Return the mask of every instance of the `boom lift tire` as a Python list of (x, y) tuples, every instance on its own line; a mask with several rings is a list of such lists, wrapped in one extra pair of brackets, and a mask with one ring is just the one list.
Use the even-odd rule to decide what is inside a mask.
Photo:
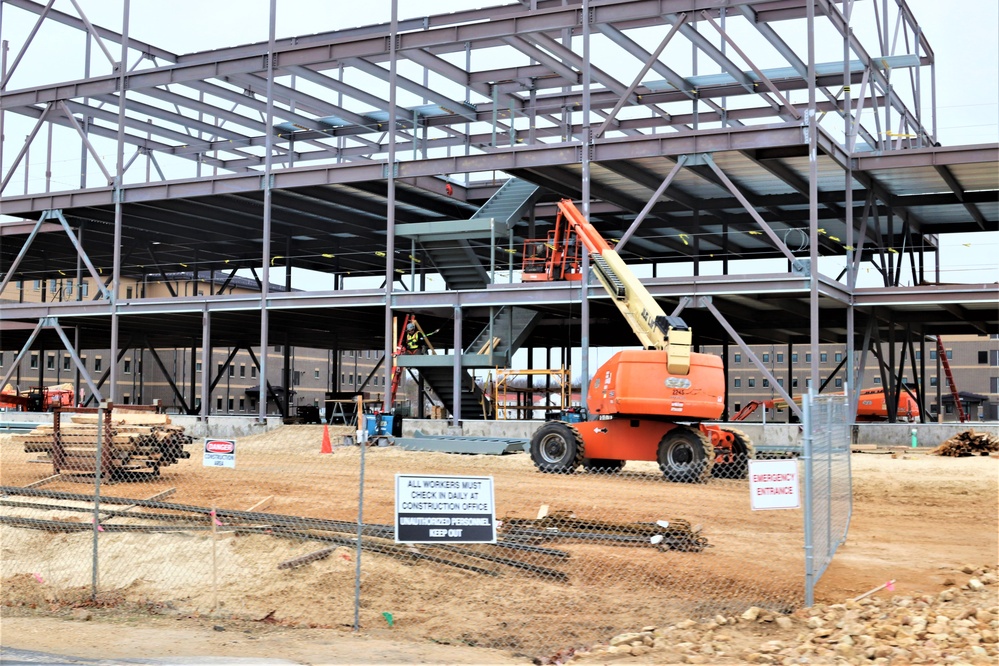
[(544, 424), (534, 434), (531, 440), (530, 449), (531, 458), (535, 465), (541, 472), (566, 474), (574, 472), (582, 463), (584, 458), (582, 438), (576, 428), (564, 422), (553, 421)]
[(620, 472), (624, 466), (625, 460), (605, 459), (598, 459), (584, 459), (582, 463), (583, 467), (587, 472), (608, 474)]
[(720, 430), (730, 433), (733, 437), (732, 454), (734, 458), (731, 462), (715, 463), (712, 468), (712, 474), (715, 478), (736, 479), (746, 478), (748, 471), (748, 461), (756, 457), (755, 448), (749, 436), (741, 430), (725, 427)]
[(709, 438), (698, 430), (683, 426), (677, 426), (664, 435), (659, 444), (657, 460), (666, 479), (674, 482), (703, 483), (711, 476), (711, 470), (714, 458), (714, 452)]

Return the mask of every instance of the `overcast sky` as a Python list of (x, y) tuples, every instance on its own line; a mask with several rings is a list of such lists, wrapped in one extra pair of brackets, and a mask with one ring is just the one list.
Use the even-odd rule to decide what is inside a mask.
[[(948, 146), (999, 142), (999, 3), (995, 0), (906, 0), (935, 52), (938, 141)], [(180, 54), (267, 40), (269, 0), (172, 0), (168, 2), (131, 1), (130, 36)], [(277, 37), (286, 37), (389, 21), (390, 0), (369, 0), (363, 3), (331, 2), (320, 0), (278, 0)], [(999, 282), (999, 239), (996, 234), (947, 235), (941, 238), (945, 282)], [(57, 48), (48, 48), (61, 27), (45, 25), (11, 83), (10, 89), (24, 87), (26, 79), (50, 81), (82, 77), (82, 71), (66, 75), (67, 68), (83, 67)], [(34, 22), (34, 15), (4, 6), (0, 37), (11, 42), (8, 62), (13, 59)], [(426, 15), (430, 6), (434, 13), (497, 4), (479, 0), (399, 0), (400, 18)], [(93, 23), (121, 31), (121, 3), (107, 0), (77, 0)], [(862, 33), (869, 28), (875, 1), (880, 8), (882, 0), (857, 0), (854, 25), (872, 55), (878, 55), (871, 35)], [(841, 56), (841, 42), (820, 34), (820, 49), (835, 55), (818, 57), (833, 60)], [(12, 139), (4, 149), (4, 165), (8, 165), (19, 147)], [(55, 8), (71, 15), (76, 13), (70, 0), (56, 0)], [(923, 101), (929, 107), (929, 73), (923, 77)], [(794, 43), (801, 35), (783, 34), (801, 54), (805, 50)], [(896, 72), (892, 81), (904, 84), (908, 72)], [(8, 138), (16, 136), (12, 123), (8, 115)], [(924, 110), (926, 127), (932, 127), (931, 115)], [(40, 178), (43, 167), (33, 167), (33, 174)], [(111, 46), (115, 59), (120, 50)], [(888, 0), (890, 9), (897, 0)], [(894, 12), (889, 26), (894, 27)], [(771, 66), (761, 61), (759, 67)]]

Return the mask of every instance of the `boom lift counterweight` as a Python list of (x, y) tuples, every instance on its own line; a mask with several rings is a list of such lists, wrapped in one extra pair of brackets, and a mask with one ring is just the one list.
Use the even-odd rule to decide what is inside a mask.
[(531, 457), (542, 472), (568, 473), (581, 466), (590, 470), (620, 470), (626, 460), (656, 461), (668, 479), (676, 481), (702, 481), (710, 476), (743, 477), (754, 451), (750, 439), (739, 430), (701, 423), (720, 418), (725, 406), (724, 375), (720, 357), (691, 351), (691, 331), (681, 318), (668, 316), (617, 254), (568, 198), (559, 202), (555, 228), (546, 239), (526, 241), (523, 281), (581, 280), (580, 243), (589, 251), (594, 271), (644, 348), (618, 352), (599, 368), (590, 381), (587, 406), (591, 420), (573, 424), (561, 422), (546, 423), (531, 438)]

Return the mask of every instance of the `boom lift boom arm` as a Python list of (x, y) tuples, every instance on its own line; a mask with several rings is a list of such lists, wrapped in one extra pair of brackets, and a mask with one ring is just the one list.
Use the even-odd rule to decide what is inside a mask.
[(564, 250), (570, 242), (570, 234), (574, 233), (589, 252), (594, 272), (640, 341), (644, 348), (668, 351), (668, 371), (675, 375), (688, 375), (690, 363), (691, 331), (681, 318), (667, 315), (640, 281), (631, 271), (617, 253), (582, 214), (570, 199), (563, 199), (557, 204), (559, 209), (552, 252), (553, 256), (566, 257)]

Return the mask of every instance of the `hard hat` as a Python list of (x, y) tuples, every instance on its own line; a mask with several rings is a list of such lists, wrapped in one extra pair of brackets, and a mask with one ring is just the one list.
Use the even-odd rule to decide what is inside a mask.
[(407, 325), (407, 330), (411, 330), (409, 331), (415, 330), (415, 326), (414, 322), (409, 322)]

